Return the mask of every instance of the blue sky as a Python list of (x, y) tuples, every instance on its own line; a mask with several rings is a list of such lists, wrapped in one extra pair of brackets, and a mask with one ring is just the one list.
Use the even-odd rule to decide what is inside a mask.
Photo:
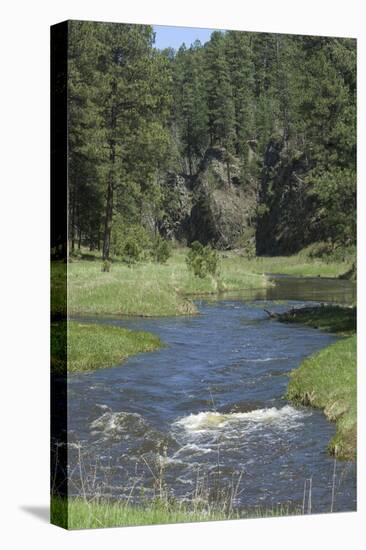
[(214, 29), (191, 28), (185, 27), (163, 26), (158, 26), (154, 25), (153, 28), (156, 34), (155, 48), (162, 49), (169, 47), (176, 49), (179, 49), (183, 42), (184, 42), (188, 48), (196, 39), (200, 40), (202, 44), (209, 40), (210, 36)]

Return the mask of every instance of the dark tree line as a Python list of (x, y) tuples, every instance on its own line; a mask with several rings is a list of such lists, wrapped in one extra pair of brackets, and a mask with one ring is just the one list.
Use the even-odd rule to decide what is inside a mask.
[(155, 187), (158, 170), (163, 166), (169, 151), (168, 117), (170, 110), (170, 75), (167, 59), (153, 48), (153, 36), (151, 28), (144, 26), (80, 22), (71, 22), (69, 54), (69, 139), (70, 169), (69, 176), (71, 249), (75, 247), (75, 240), (88, 242), (90, 247), (102, 248), (104, 259), (109, 258), (113, 220), (120, 211), (129, 223), (143, 217), (144, 207), (156, 193)]
[(138, 224), (155, 231), (163, 214), (165, 187), (161, 184), (168, 170), (194, 178), (208, 148), (220, 147), (227, 160), (227, 181), (231, 183), (230, 165), (232, 157), (239, 163), (241, 176), (236, 185), (256, 185), (258, 190), (258, 224), (263, 223), (279, 203), (286, 210), (285, 192), (292, 199), (288, 212), (279, 210), (276, 216), (293, 217), (292, 223), (300, 223), (305, 208), (316, 229), (315, 235), (309, 234), (309, 240), (329, 240), (348, 244), (355, 242), (356, 146), (356, 45), (353, 39), (297, 36), (229, 31), (213, 33), (209, 42), (202, 46), (198, 41), (188, 48), (184, 45), (176, 52), (172, 50), (157, 51), (154, 47), (154, 32), (149, 26), (84, 22), (70, 22), (68, 95), (69, 101), (69, 234), (71, 251), (82, 245), (101, 250), (104, 260), (111, 256), (113, 226)]

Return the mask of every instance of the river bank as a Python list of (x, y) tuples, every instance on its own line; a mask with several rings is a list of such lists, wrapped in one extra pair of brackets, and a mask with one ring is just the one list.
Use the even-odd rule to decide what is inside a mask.
[(237, 519), (275, 517), (297, 515), (302, 513), (301, 507), (281, 506), (276, 506), (272, 508), (264, 508), (260, 506), (239, 512), (229, 508), (204, 505), (200, 502), (191, 505), (181, 502), (158, 499), (143, 506), (136, 506), (111, 500), (93, 501), (80, 498), (71, 498), (67, 500), (56, 497), (51, 499), (51, 522), (62, 527), (70, 529), (88, 529), (95, 528), (136, 526), (209, 521), (215, 521)]
[(339, 333), (343, 335), (352, 335), (356, 330), (357, 309), (353, 306), (345, 307), (338, 305), (320, 305), (322, 306), (294, 308), (289, 311), (277, 316), (280, 322), (293, 323), (300, 323), (304, 325), (334, 333)]
[[(265, 289), (272, 284), (264, 274), (268, 273), (280, 273), (297, 276), (328, 277), (338, 277), (349, 268), (348, 262), (326, 262), (319, 259), (312, 259), (299, 255), (287, 257), (259, 257), (248, 260), (237, 251), (220, 253), (220, 268), (217, 278), (208, 276), (202, 279), (194, 276), (187, 268), (185, 260), (187, 249), (177, 249), (165, 264), (146, 262), (130, 266), (117, 261), (112, 264), (110, 272), (102, 272), (102, 260), (95, 255), (85, 254), (68, 264), (68, 311), (70, 315), (106, 315), (157, 316), (191, 315), (198, 312), (191, 298), (196, 295), (206, 295), (250, 289)], [(64, 271), (66, 266), (54, 264), (53, 275), (57, 281), (58, 271)], [(56, 307), (58, 302), (55, 298), (54, 302)]]
[(134, 331), (124, 328), (71, 321), (67, 323), (63, 321), (51, 323), (51, 335), (52, 349), (51, 364), (53, 373), (70, 373), (86, 371), (109, 367), (121, 363), (131, 356), (139, 353), (152, 351), (161, 347), (162, 343), (158, 337), (145, 331)]
[(299, 367), (291, 372), (286, 398), (293, 402), (322, 409), (329, 420), (336, 422), (336, 433), (330, 442), (328, 448), (331, 454), (340, 459), (355, 460), (357, 453), (357, 389), (356, 380), (357, 368), (356, 361), (357, 357), (356, 322), (356, 308), (348, 308), (329, 306), (295, 309), (277, 317), (282, 322), (298, 323), (340, 334), (346, 337), (304, 360)]

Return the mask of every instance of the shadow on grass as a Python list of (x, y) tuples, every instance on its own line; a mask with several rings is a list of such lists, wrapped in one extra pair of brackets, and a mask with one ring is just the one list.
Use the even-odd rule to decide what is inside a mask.
[(291, 323), (298, 323), (335, 333), (352, 333), (356, 331), (357, 313), (356, 307), (345, 307), (334, 305), (322, 305), (322, 306), (295, 308), (282, 314), (276, 315), (279, 321)]

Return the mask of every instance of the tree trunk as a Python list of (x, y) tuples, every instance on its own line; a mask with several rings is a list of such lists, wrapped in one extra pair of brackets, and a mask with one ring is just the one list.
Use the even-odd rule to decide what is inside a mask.
[(192, 158), (190, 150), (188, 155), (189, 169), (189, 174), (191, 177), (193, 172), (192, 167)]
[(81, 246), (81, 232), (82, 234), (81, 227), (80, 210), (80, 204), (77, 204), (77, 216), (78, 234), (78, 250), (80, 250)]
[[(112, 224), (113, 212), (114, 188), (114, 173), (116, 156), (115, 147), (116, 146), (114, 136), (117, 121), (116, 110), (115, 106), (112, 106), (111, 113), (111, 138), (109, 142), (110, 150), (109, 158), (111, 167), (109, 172), (106, 202), (105, 218), (103, 242), (103, 252), (102, 257), (104, 261), (110, 259), (110, 248)], [(116, 84), (113, 80), (112, 85), (112, 95), (116, 95)]]
[(76, 207), (75, 203), (76, 203), (75, 193), (75, 189), (73, 190), (72, 199), (72, 205), (71, 224), (71, 251), (74, 252), (75, 248), (75, 213)]
[(231, 187), (231, 180), (230, 163), (228, 159), (227, 159), (226, 163), (227, 167), (228, 186), (229, 187)]
[(187, 138), (188, 144), (188, 155), (189, 171), (189, 175), (192, 176), (192, 145), (191, 130), (191, 126), (189, 120), (188, 122), (188, 130), (187, 128), (188, 134)]
[(107, 194), (106, 210), (105, 215), (104, 237), (103, 242), (103, 260), (109, 260), (110, 254), (111, 228), (112, 229), (113, 204), (113, 187), (112, 174), (110, 174), (109, 179)]

